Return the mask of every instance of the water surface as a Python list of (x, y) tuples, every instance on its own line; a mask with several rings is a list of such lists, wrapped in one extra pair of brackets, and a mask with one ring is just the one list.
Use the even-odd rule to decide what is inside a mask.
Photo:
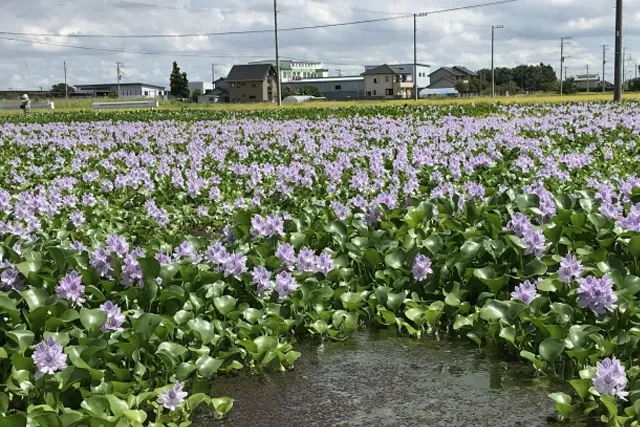
[(528, 363), (502, 361), (465, 343), (427, 339), (419, 340), (399, 337), (392, 331), (359, 333), (345, 342), (297, 345), (295, 350), (303, 352), (293, 371), (255, 376), (244, 374), (219, 378), (215, 384), (214, 395), (226, 395), (236, 399), (233, 410), (225, 421), (215, 421), (211, 418), (197, 417), (194, 426), (243, 427), (375, 427), (470, 426), (505, 427), (524, 426), (531, 427), (556, 425), (550, 420), (554, 414), (553, 404), (547, 395), (563, 386), (537, 377)]

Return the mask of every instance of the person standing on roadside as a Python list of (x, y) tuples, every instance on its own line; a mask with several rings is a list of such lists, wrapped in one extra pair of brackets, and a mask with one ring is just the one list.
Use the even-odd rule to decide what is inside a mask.
[(27, 94), (23, 94), (21, 98), (21, 103), (20, 108), (23, 109), (24, 113), (27, 114), (31, 111), (31, 102)]

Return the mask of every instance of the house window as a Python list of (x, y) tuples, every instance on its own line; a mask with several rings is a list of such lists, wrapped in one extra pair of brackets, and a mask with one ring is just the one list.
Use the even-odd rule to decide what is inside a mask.
[(366, 94), (366, 96), (371, 96), (372, 92), (371, 94), (371, 91), (367, 91)]
[(246, 85), (245, 81), (244, 83), (243, 81), (241, 84), (242, 87), (245, 87)]
[(389, 76), (385, 76), (385, 82), (388, 83), (390, 81)]
[(208, 100), (212, 102), (215, 101), (215, 98), (210, 96), (208, 99), (210, 99)]
[(244, 99), (246, 96), (246, 94), (243, 93), (242, 96)]
[(377, 95), (377, 91), (375, 90), (372, 91), (372, 92), (374, 96)]
[(335, 85), (334, 91), (335, 90), (340, 90), (342, 89), (341, 85)]
[(257, 83), (253, 83), (252, 82), (251, 87), (255, 88), (259, 87), (259, 84)]
[(373, 81), (374, 84), (378, 84), (379, 83), (379, 79), (378, 78), (374, 78)]
[(393, 90), (391, 89), (386, 89), (385, 91), (385, 95), (390, 96), (394, 95), (393, 94)]
[(144, 94), (146, 95), (144, 96), (147, 96), (149, 95), (149, 92), (147, 91), (146, 90)]
[(249, 99), (255, 100), (256, 98), (256, 96), (249, 96)]

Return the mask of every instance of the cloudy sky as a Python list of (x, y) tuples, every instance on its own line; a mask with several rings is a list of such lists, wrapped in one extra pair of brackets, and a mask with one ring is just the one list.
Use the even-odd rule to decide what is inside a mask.
[[(6, 33), (25, 33), (36, 34), (167, 35), (273, 29), (273, 2), (269, 0), (2, 0), (2, 24), (0, 28), (0, 89), (27, 89), (46, 88), (63, 80), (63, 61), (67, 63), (69, 84), (116, 82), (116, 61), (123, 63), (123, 82), (143, 81), (167, 86), (172, 61), (176, 60), (192, 81), (211, 80), (211, 64), (215, 63), (216, 76), (225, 75), (233, 64), (274, 57), (273, 32), (208, 36), (153, 38), (85, 38), (15, 35)], [(418, 18), (418, 61), (432, 65), (432, 69), (446, 65), (463, 65), (471, 69), (489, 68), (490, 64), (491, 25), (504, 25), (504, 29), (496, 30), (496, 66), (513, 66), (523, 63), (548, 63), (559, 69), (560, 37), (567, 36), (572, 38), (565, 51), (569, 75), (584, 73), (587, 65), (598, 74), (602, 71), (602, 44), (608, 44), (606, 78), (612, 82), (615, 0), (519, 0), (513, 3), (474, 9), (454, 11)], [(380, 22), (340, 27), (280, 32), (280, 54), (283, 59), (321, 60), (332, 73), (353, 74), (362, 72), (364, 64), (411, 62), (413, 57), (413, 22), (410, 17)], [(426, 12), (492, 2), (485, 0), (278, 0), (280, 29), (393, 17), (403, 13)], [(628, 77), (633, 77), (636, 62), (640, 63), (640, 0), (625, 0), (625, 45), (631, 58), (627, 63)]]

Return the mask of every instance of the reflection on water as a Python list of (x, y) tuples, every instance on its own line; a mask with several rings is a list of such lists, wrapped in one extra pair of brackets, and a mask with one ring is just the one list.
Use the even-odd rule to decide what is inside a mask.
[(339, 426), (349, 427), (478, 426), (504, 427), (523, 426), (529, 427), (554, 425), (546, 420), (554, 414), (553, 405), (547, 394), (558, 389), (558, 385), (536, 377), (529, 364), (500, 361), (463, 343), (426, 339), (418, 340), (400, 337), (391, 331), (361, 333), (344, 342), (331, 342), (318, 345), (297, 345), (296, 349), (304, 354), (293, 371), (259, 376), (242, 375), (217, 379), (213, 395), (226, 395), (236, 399), (234, 410), (223, 422), (201, 416), (195, 420), (194, 426), (245, 427), (314, 427)]

